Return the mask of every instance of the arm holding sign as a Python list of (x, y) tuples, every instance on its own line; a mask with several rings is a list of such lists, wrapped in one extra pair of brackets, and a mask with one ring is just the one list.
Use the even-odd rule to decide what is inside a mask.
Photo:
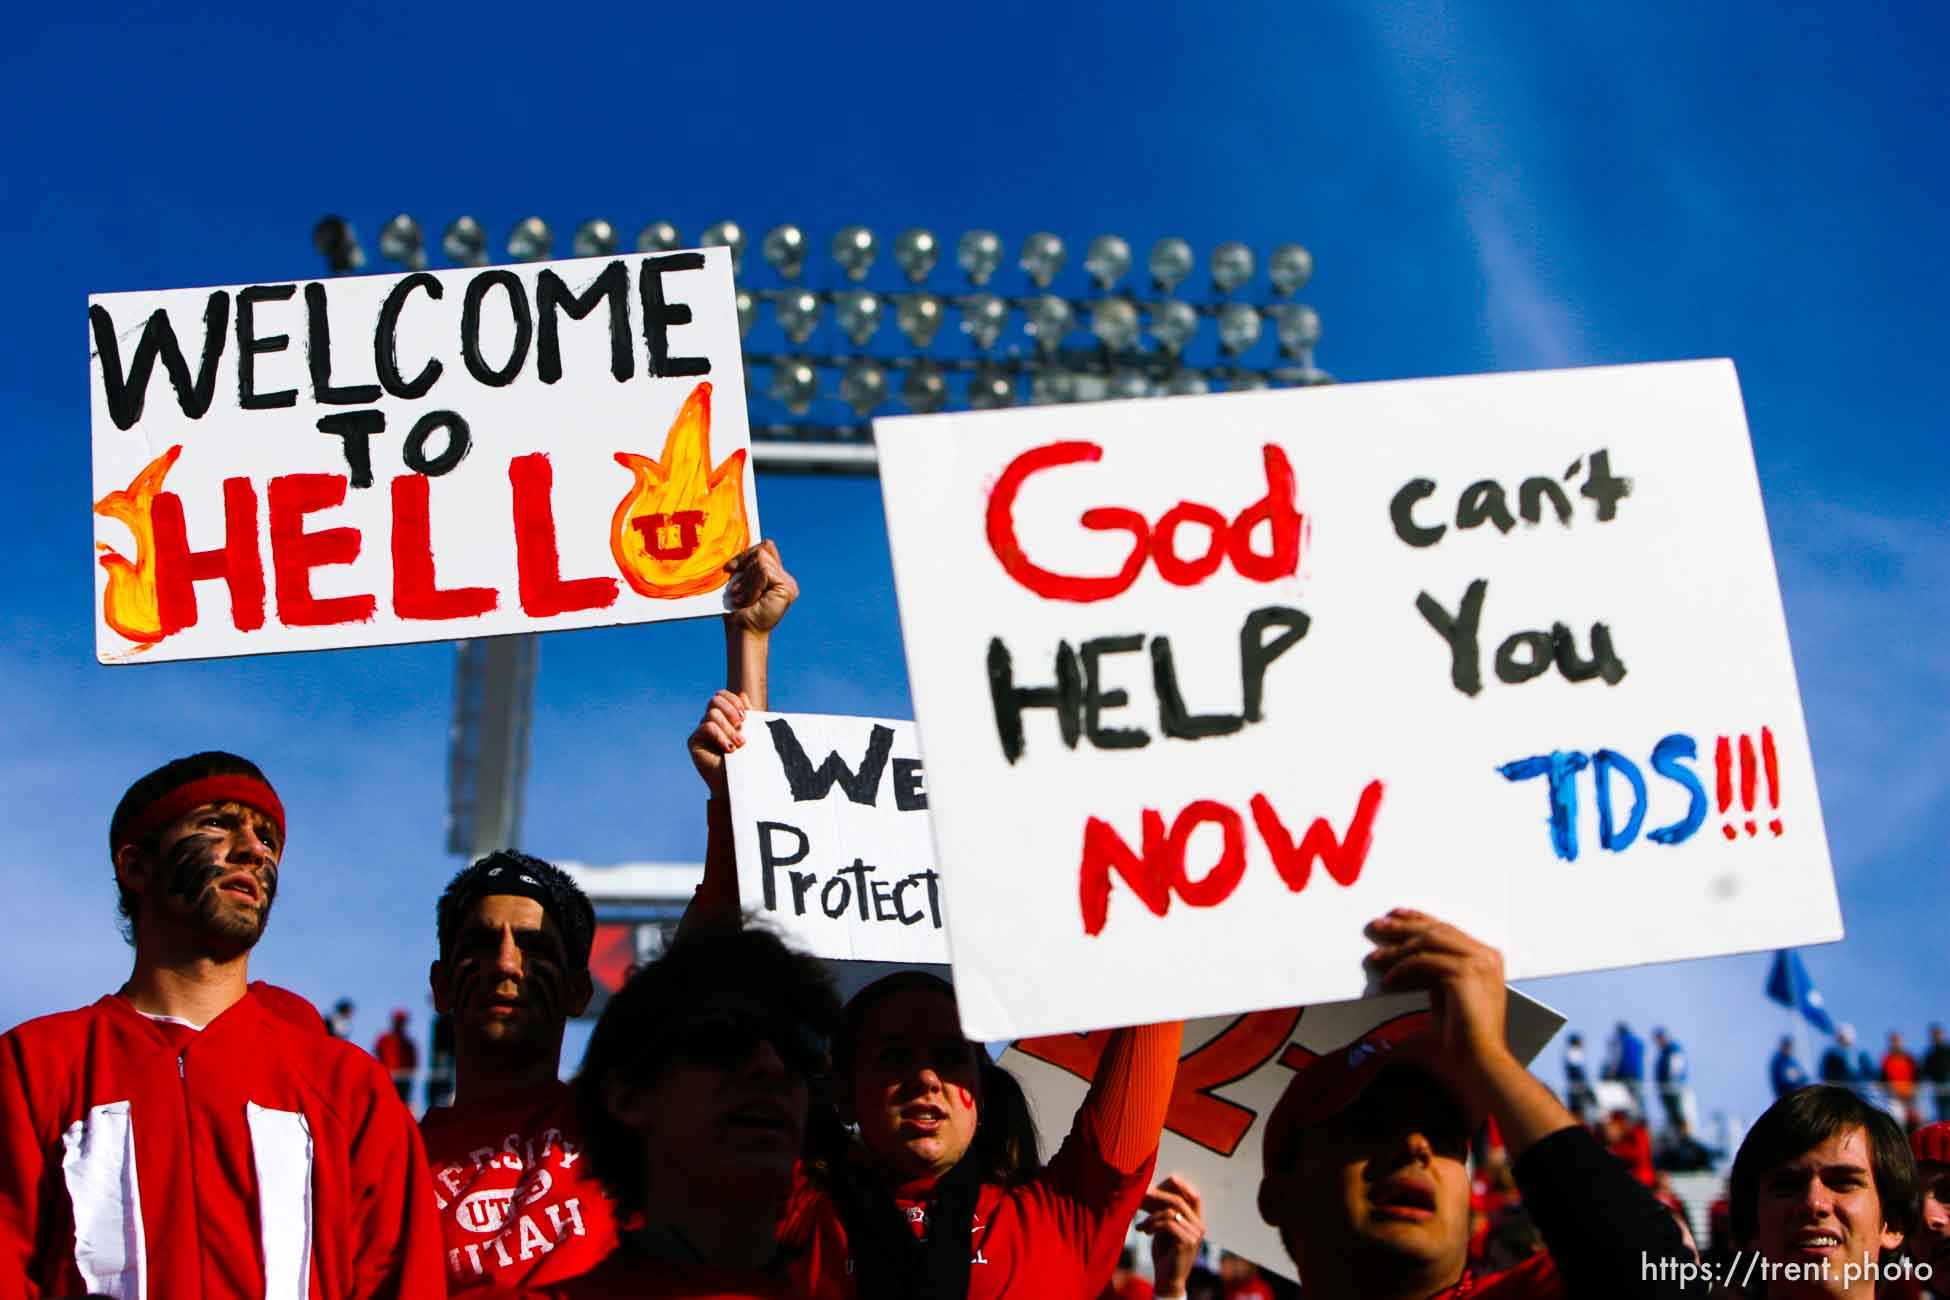
[(1524, 1203), (1534, 1217), (1567, 1295), (1614, 1294), (1624, 1279), (1641, 1279), (1633, 1295), (1682, 1294), (1676, 1274), (1646, 1280), (1645, 1261), (1693, 1259), (1670, 1212), (1586, 1131), (1550, 1091), (1509, 1050), (1505, 1037), (1506, 990), (1501, 952), (1434, 918), (1409, 909), (1395, 909), (1366, 928), (1378, 946), (1368, 959), (1386, 992), (1425, 990), (1430, 998), (1435, 1051), (1424, 1057), (1423, 1067), (1440, 1076), (1459, 1098), (1496, 1120), (1509, 1152)]
[(1101, 1286), (1113, 1270), (1126, 1229), (1147, 1191), (1171, 1099), (1182, 1045), (1182, 1021), (1120, 1028), (1110, 1035), (1100, 1063), (1066, 1140), (1036, 1180), (1026, 1188), (1078, 1261), (1086, 1283)]
[(736, 913), (739, 904), (734, 845), (724, 768), (725, 755), (745, 743), (741, 731), (746, 711), (768, 707), (769, 637), (799, 593), (798, 585), (782, 565), (775, 542), (765, 541), (739, 555), (726, 566), (734, 574), (726, 590), (735, 607), (725, 615), (727, 688), (716, 693), (688, 742), (691, 757), (710, 794), (707, 804), (708, 833), (704, 876), (680, 926), (693, 918)]
[(1365, 931), (1378, 945), (1368, 959), (1386, 992), (1426, 991), (1431, 999), (1431, 1033), (1441, 1050), (1441, 1067), (1449, 1085), (1497, 1123), (1512, 1161), (1518, 1160), (1533, 1144), (1563, 1129), (1577, 1127), (1578, 1121), (1510, 1051), (1505, 1035), (1506, 990), (1502, 954), (1445, 922), (1409, 909), (1395, 909), (1370, 924)]

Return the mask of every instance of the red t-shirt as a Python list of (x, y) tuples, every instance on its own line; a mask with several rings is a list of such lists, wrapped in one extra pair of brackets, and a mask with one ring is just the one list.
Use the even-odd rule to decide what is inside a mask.
[(1107, 1285), (1098, 1300), (1154, 1300), (1155, 1290), (1152, 1282), (1133, 1272), (1120, 1286), (1114, 1282)]
[(555, 1082), (512, 1096), (429, 1111), (421, 1125), (445, 1240), (449, 1290), (456, 1292), (473, 1287), (544, 1285), (590, 1270), (617, 1246), (614, 1205), (584, 1161), (572, 1092), (566, 1084)]
[(116, 994), (85, 1008), (28, 1021), (0, 1038), (0, 1300), (83, 1293), (209, 1300), (337, 1300), (356, 1297), (437, 1297), (442, 1292), (439, 1231), (418, 1133), (383, 1069), (356, 1046), (328, 1037), (315, 1010), (295, 995), (260, 983), (199, 1032), (150, 1020)]
[[(1114, 1271), (1130, 1223), (1150, 1181), (1181, 1045), (1181, 1025), (1174, 1023), (1115, 1031), (1090, 1090), (1058, 1152), (1031, 1181), (1009, 1189), (987, 1184), (979, 1190), (973, 1221), (968, 1300), (1097, 1295)], [(779, 1234), (794, 1284), (815, 1300), (858, 1300), (845, 1229), (829, 1194), (801, 1171), (796, 1177)], [(895, 1198), (923, 1237), (928, 1229), (927, 1202)]]
[(1273, 1300), (1273, 1294), (1266, 1282), (1258, 1277), (1247, 1279), (1235, 1280), (1224, 1285), (1223, 1300)]

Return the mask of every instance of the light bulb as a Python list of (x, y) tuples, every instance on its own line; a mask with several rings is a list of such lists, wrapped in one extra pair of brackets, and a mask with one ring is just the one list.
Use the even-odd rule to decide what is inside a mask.
[(807, 254), (807, 241), (803, 231), (794, 224), (781, 224), (768, 231), (762, 243), (762, 254), (766, 262), (786, 281), (796, 280), (802, 271)]
[(576, 257), (601, 257), (610, 255), (617, 247), (617, 236), (612, 223), (600, 218), (585, 221), (573, 235), (572, 246)]
[(1254, 256), (1249, 246), (1239, 241), (1227, 241), (1216, 246), (1210, 255), (1209, 268), (1214, 287), (1221, 294), (1230, 294), (1248, 282), (1253, 274), (1255, 263)]
[(880, 296), (868, 290), (856, 290), (840, 295), (837, 301), (837, 319), (844, 333), (858, 346), (865, 346), (879, 327), (883, 317), (883, 306)]
[(971, 283), (977, 286), (986, 285), (1001, 262), (1002, 246), (1000, 239), (994, 232), (980, 229), (967, 231), (958, 242), (957, 261)]
[(1109, 291), (1132, 267), (1132, 251), (1127, 241), (1117, 235), (1103, 235), (1092, 241), (1086, 253), (1085, 270), (1100, 290)]
[(995, 345), (1007, 323), (1009, 308), (1004, 300), (994, 294), (975, 294), (964, 297), (960, 303), (962, 317), (961, 328), (973, 341), (978, 348), (987, 349)]
[(1174, 354), (1183, 350), (1197, 332), (1198, 319), (1195, 309), (1181, 300), (1167, 299), (1153, 305), (1150, 332), (1166, 351)]
[(874, 262), (878, 249), (877, 239), (871, 230), (862, 225), (852, 225), (844, 228), (835, 235), (832, 244), (832, 258), (849, 280), (857, 283), (864, 280)]
[(940, 252), (938, 240), (932, 232), (923, 228), (910, 228), (897, 235), (894, 245), (894, 259), (911, 283), (918, 285), (924, 281), (936, 265)]
[(790, 341), (796, 345), (806, 343), (816, 328), (823, 304), (817, 294), (806, 289), (787, 290), (775, 302), (775, 312), (779, 325)]
[(1281, 296), (1289, 296), (1308, 283), (1314, 270), (1310, 253), (1299, 244), (1290, 242), (1277, 245), (1269, 255), (1268, 264), (1269, 279), (1276, 293)]
[(1160, 293), (1169, 293), (1192, 272), (1194, 262), (1193, 253), (1188, 243), (1181, 238), (1167, 237), (1155, 243), (1149, 255), (1148, 268), (1154, 285)]

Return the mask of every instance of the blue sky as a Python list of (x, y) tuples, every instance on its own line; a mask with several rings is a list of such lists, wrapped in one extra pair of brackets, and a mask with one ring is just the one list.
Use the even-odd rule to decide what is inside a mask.
[[(90, 1000), (126, 975), (103, 842), (108, 812), (130, 778), (172, 755), (217, 745), (259, 757), (294, 811), (280, 915), (254, 969), (320, 1000), (352, 995), (371, 1034), (394, 1002), (421, 1008), (434, 894), (456, 864), (441, 851), (452, 650), (430, 646), (110, 671), (92, 660), (85, 294), (316, 275), (308, 231), (324, 211), (344, 212), (367, 239), (398, 209), (436, 230), (465, 210), (498, 235), (532, 211), (565, 233), (596, 214), (627, 230), (666, 216), (691, 235), (724, 216), (756, 233), (790, 218), (823, 242), (839, 225), (993, 227), (1013, 246), (1031, 230), (1254, 244), (1298, 239), (1315, 253), (1322, 364), (1346, 381), (1726, 355), (1740, 364), (1850, 937), (1806, 956), (1832, 1007), (1876, 1038), (1950, 1012), (1936, 969), (1950, 894), (1943, 739), (1950, 705), (1950, 551), (1941, 503), (1945, 427), (1936, 381), (1946, 354), (1945, 101), (1933, 59), (1947, 23), (1941, 6), (1476, 6), (1337, 4), (1055, 6), (993, 3), (959, 12), (889, 4), (559, 13), (491, 4), (439, 16), (418, 6), (115, 8), (60, 22), (44, 7), (14, 26), (0, 60), (11, 182), (0, 220), (13, 271), (0, 303), (0, 360), (11, 486), (0, 662), (0, 808), (16, 832), (0, 876), (9, 897), (0, 1024)], [(587, 861), (693, 857), (702, 851), (701, 801), (681, 741), (721, 670), (716, 627), (701, 623), (559, 635), (542, 644), (527, 842), (534, 852)], [(808, 711), (908, 714), (891, 580), (875, 483), (768, 478), (762, 516), (807, 590), (778, 646), (774, 703)], [(1691, 1048), (1705, 1101), (1754, 1115), (1764, 1102), (1764, 1060), (1785, 1019), (1760, 997), (1764, 956), (1539, 982), (1533, 989), (1596, 1038), (1617, 1018), (1668, 1025)]]

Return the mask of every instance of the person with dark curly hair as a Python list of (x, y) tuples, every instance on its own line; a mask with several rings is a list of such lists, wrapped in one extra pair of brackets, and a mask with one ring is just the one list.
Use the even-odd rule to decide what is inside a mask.
[(730, 922), (692, 924), (610, 998), (595, 1028), (574, 1085), (590, 1171), (604, 1183), (629, 1228), (616, 1251), (589, 1273), (529, 1294), (568, 1300), (623, 1296), (665, 1300), (748, 1297), (777, 1300), (797, 1294), (777, 1232), (779, 1206), (791, 1190), (807, 1137), (812, 1089), (829, 1065), (829, 1042), (840, 1021), (839, 999), (822, 962), (789, 948), (775, 933)]

